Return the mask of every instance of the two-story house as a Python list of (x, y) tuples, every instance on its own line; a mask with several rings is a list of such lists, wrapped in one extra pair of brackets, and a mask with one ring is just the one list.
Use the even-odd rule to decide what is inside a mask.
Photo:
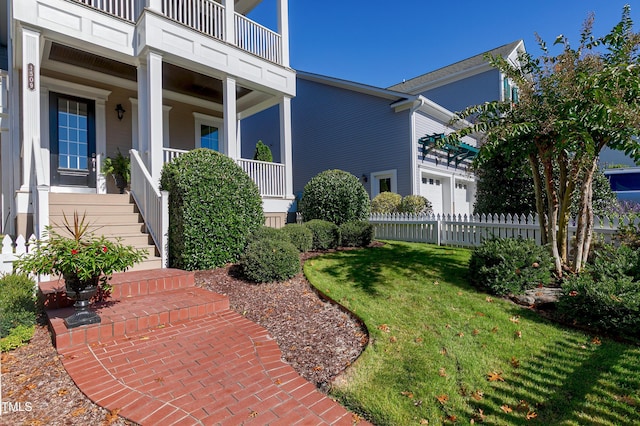
[[(305, 185), (313, 176), (327, 169), (342, 169), (359, 177), (372, 198), (382, 192), (389, 191), (405, 195), (413, 194), (425, 196), (432, 204), (436, 214), (470, 214), (475, 196), (475, 178), (469, 170), (470, 161), (477, 152), (477, 140), (466, 136), (462, 145), (437, 147), (439, 136), (455, 131), (449, 123), (453, 117), (453, 113), (422, 95), (413, 95), (326, 76), (299, 71), (297, 75), (297, 94), (292, 103), (294, 182), (295, 194), (301, 194)], [(272, 109), (250, 117), (244, 135), (251, 135), (250, 139), (260, 139), (270, 145), (277, 145), (277, 129), (270, 125), (277, 117), (278, 110)]]
[(523, 40), (518, 40), (463, 60), (391, 86), (387, 89), (415, 95), (422, 95), (441, 105), (451, 111), (458, 112), (470, 106), (492, 101), (509, 101), (518, 102), (518, 89), (508, 77), (498, 70), (490, 65), (486, 56), (502, 57), (517, 66), (519, 55), (526, 53)]
[[(81, 211), (99, 203), (98, 216), (109, 216), (109, 205), (116, 202), (110, 193), (117, 192), (110, 177), (100, 172), (104, 159), (119, 152), (131, 157), (131, 197), (145, 222), (134, 226), (150, 233), (160, 253), (167, 223), (158, 182), (163, 164), (175, 156), (198, 147), (212, 148), (233, 159), (252, 177), (261, 190), (267, 225), (281, 226), (293, 199), (292, 169), (291, 100), (295, 95), (295, 72), (289, 67), (288, 0), (276, 0), (278, 24), (275, 32), (246, 17), (262, 0), (0, 0), (0, 119), (1, 139), (2, 234), (40, 234), (62, 207)], [(264, 163), (251, 160), (256, 141), (241, 138), (243, 120), (274, 105), (280, 111), (273, 124), (278, 130), (276, 163)], [(115, 213), (104, 221), (105, 229), (123, 215)]]

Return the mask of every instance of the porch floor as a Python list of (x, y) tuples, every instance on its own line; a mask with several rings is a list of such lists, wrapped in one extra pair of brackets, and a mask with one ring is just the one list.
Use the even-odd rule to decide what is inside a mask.
[(114, 295), (113, 303), (97, 309), (103, 322), (67, 330), (62, 321), (72, 310), (60, 306), (60, 282), (41, 283), (41, 297), (45, 302), (54, 341), (66, 369), (79, 388), (94, 402), (130, 420), (143, 425), (223, 425), (254, 424), (258, 425), (329, 424), (352, 425), (357, 418), (318, 390), (281, 359), (281, 351), (265, 329), (230, 310), (227, 297), (194, 287), (193, 273), (168, 269), (117, 274), (113, 278)]

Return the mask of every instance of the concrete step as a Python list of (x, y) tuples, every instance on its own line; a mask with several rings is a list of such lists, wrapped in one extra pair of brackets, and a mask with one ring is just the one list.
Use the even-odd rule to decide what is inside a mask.
[(45, 307), (56, 348), (60, 349), (87, 343), (109, 341), (120, 336), (142, 332), (167, 325), (205, 316), (217, 312), (221, 312), (229, 309), (229, 301), (227, 297), (194, 286), (194, 273), (171, 269), (155, 269), (157, 270), (127, 272), (113, 275), (111, 282), (113, 288), (111, 297), (105, 302), (94, 303), (91, 308), (101, 316), (101, 323), (67, 329), (63, 319), (73, 314), (74, 310), (65, 294), (63, 280), (39, 283), (39, 297)]

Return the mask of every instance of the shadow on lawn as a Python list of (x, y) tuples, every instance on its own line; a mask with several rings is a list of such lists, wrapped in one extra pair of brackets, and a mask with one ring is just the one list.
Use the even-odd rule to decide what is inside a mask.
[[(596, 342), (569, 337), (563, 340), (552, 341), (531, 358), (522, 361), (520, 366), (504, 373), (505, 382), (493, 382), (491, 390), (486, 391), (483, 400), (472, 404), (477, 408), (482, 409), (485, 415), (493, 415), (499, 423), (514, 424), (590, 424), (609, 425), (640, 424), (640, 362), (640, 348), (610, 341)], [(511, 412), (497, 408), (508, 404)], [(527, 420), (527, 414), (534, 412), (536, 416)]]
[[(321, 271), (334, 278), (342, 275), (342, 271), (346, 270), (346, 278), (356, 287), (373, 296), (379, 296), (383, 287), (387, 284), (382, 274), (382, 269), (397, 275), (409, 278), (416, 276), (444, 280), (467, 289), (471, 288), (467, 283), (467, 260), (451, 256), (455, 251), (447, 247), (429, 246), (429, 251), (414, 249), (409, 245), (394, 242), (390, 242), (381, 247), (375, 247), (362, 250), (350, 250), (324, 255), (328, 259), (338, 259), (338, 263), (329, 268), (324, 269)], [(411, 270), (407, 271), (407, 265), (411, 265)]]

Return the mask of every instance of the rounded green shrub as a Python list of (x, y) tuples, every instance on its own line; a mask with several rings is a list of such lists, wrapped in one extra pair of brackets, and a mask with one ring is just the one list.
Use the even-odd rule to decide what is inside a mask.
[(402, 198), (399, 194), (391, 192), (383, 192), (374, 197), (371, 203), (371, 212), (379, 214), (388, 214), (398, 212), (398, 210), (402, 200)]
[(248, 239), (248, 243), (250, 243), (261, 239), (278, 240), (283, 241), (290, 242), (288, 235), (284, 233), (281, 229), (278, 229), (266, 226), (261, 226), (251, 233)]
[(335, 224), (331, 222), (318, 219), (315, 219), (303, 224), (313, 233), (313, 239), (312, 250), (323, 250), (334, 249), (340, 246), (340, 234), (339, 227)]
[(497, 295), (514, 294), (521, 294), (524, 290), (548, 284), (552, 278), (551, 271), (553, 267), (553, 262), (547, 247), (537, 245), (535, 241), (531, 240), (504, 238), (494, 238), (496, 239), (485, 240), (481, 246), (474, 249), (469, 262), (469, 273), (471, 284)]
[(240, 260), (240, 266), (246, 278), (252, 281), (261, 283), (266, 282), (283, 281), (296, 275), (300, 270), (300, 262), (299, 251), (292, 243), (279, 240), (260, 239), (253, 242), (249, 243), (245, 251)]
[(373, 239), (374, 233), (373, 225), (365, 221), (351, 221), (340, 225), (341, 245), (347, 247), (365, 247), (369, 245)]
[(408, 195), (403, 198), (397, 210), (403, 213), (418, 214), (433, 214), (432, 204), (425, 197), (418, 195)]
[(161, 189), (169, 191), (169, 263), (171, 267), (189, 270), (199, 270), (216, 268), (237, 260), (246, 246), (247, 237), (264, 223), (261, 197), (257, 186), (245, 172), (231, 159), (215, 151), (207, 149), (196, 149), (177, 158), (163, 167), (161, 178)]
[(299, 208), (305, 221), (316, 219), (325, 220), (339, 225), (352, 220), (366, 220), (370, 211), (369, 195), (356, 176), (341, 170), (327, 170), (316, 175), (305, 185), (302, 198), (299, 204)]
[(290, 223), (284, 226), (280, 231), (287, 235), (291, 243), (301, 252), (306, 252), (312, 249), (313, 245), (313, 232), (307, 227), (301, 224)]
[(0, 277), (0, 339), (10, 335), (12, 330), (20, 326), (30, 327), (36, 324), (36, 304), (34, 294), (34, 281), (25, 274), (8, 274)]

